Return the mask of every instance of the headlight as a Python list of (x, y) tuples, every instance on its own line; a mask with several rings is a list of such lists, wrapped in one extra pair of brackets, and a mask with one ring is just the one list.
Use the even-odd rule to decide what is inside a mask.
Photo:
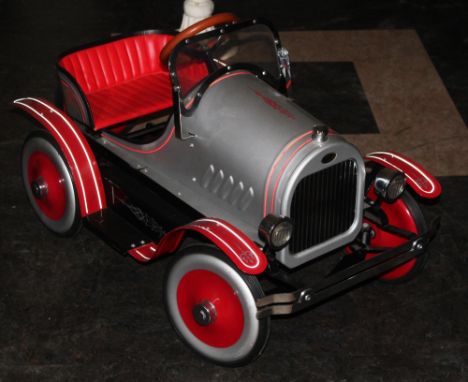
[(261, 222), (259, 228), (259, 235), (262, 240), (265, 241), (268, 246), (275, 251), (279, 250), (285, 247), (289, 242), (291, 238), (292, 234), (293, 227), (290, 219), (286, 217), (269, 214)]
[(374, 186), (376, 194), (380, 197), (389, 202), (396, 200), (405, 190), (406, 182), (405, 175), (401, 172), (395, 171), (388, 168), (383, 168), (378, 172), (374, 181)]

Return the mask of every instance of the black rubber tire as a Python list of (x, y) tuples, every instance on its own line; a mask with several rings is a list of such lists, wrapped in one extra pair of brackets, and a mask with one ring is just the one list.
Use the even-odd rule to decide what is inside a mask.
[[(270, 331), (270, 317), (257, 320), (256, 311), (255, 300), (264, 296), (263, 290), (257, 278), (243, 273), (237, 269), (229, 259), (217, 248), (210, 245), (199, 244), (187, 247), (174, 254), (175, 258), (169, 268), (164, 281), (163, 296), (167, 314), (173, 327), (183, 342), (199, 355), (211, 362), (222, 366), (235, 367), (247, 364), (262, 354), (268, 342)], [(235, 292), (243, 308), (244, 324), (240, 338), (231, 346), (221, 348), (209, 345), (195, 336), (185, 323), (181, 315), (177, 299), (177, 291), (184, 276), (197, 270), (207, 270), (214, 273), (228, 283)], [(244, 334), (251, 332), (255, 334), (252, 338)], [(246, 308), (247, 300), (251, 308)], [(230, 352), (236, 353), (232, 357)]]
[[(59, 236), (69, 237), (77, 234), (81, 228), (82, 224), (80, 209), (73, 177), (67, 162), (58, 145), (50, 133), (43, 130), (36, 130), (29, 134), (25, 140), (22, 148), (21, 159), (21, 169), (24, 187), (28, 198), (35, 212), (39, 219), (50, 231)], [(38, 153), (44, 154), (54, 166), (61, 178), (59, 182), (64, 191), (65, 206), (63, 214), (57, 218), (48, 216), (41, 208), (39, 204), (39, 199), (33, 194), (28, 173), (29, 167), (33, 161), (32, 156)], [(56, 202), (50, 196), (50, 204)], [(35, 170), (40, 173), (41, 170)], [(51, 195), (46, 195), (45, 200), (46, 198)]]

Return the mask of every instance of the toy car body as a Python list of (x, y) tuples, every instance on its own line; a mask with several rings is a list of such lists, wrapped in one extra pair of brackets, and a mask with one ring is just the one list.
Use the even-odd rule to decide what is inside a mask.
[[(298, 106), (288, 96), (291, 85), (287, 52), (281, 45), (278, 34), (268, 22), (259, 19), (238, 23), (232, 15), (220, 14), (179, 35), (167, 32), (149, 31), (128, 36), (121, 36), (64, 53), (57, 64), (64, 104), (56, 105), (30, 96), (13, 102), (40, 122), (45, 131), (35, 132), (24, 143), (22, 168), (26, 192), (42, 223), (61, 236), (75, 233), (83, 221), (119, 251), (145, 263), (167, 253), (176, 253), (165, 283), (165, 301), (172, 324), (184, 340), (201, 355), (223, 365), (236, 365), (249, 362), (263, 351), (269, 333), (270, 315), (293, 313), (316, 304), (367, 279), (406, 280), (421, 268), (426, 258), (426, 248), (438, 226), (427, 227), (418, 206), (408, 189), (424, 198), (437, 198), (441, 191), (438, 181), (419, 165), (402, 155), (384, 152), (372, 153), (363, 158), (355, 147)], [(289, 277), (288, 270), (338, 250), (341, 260), (329, 276), (311, 285), (299, 287)], [(259, 279), (266, 277), (278, 283), (284, 291), (264, 295)], [(211, 25), (217, 29), (195, 35)]]

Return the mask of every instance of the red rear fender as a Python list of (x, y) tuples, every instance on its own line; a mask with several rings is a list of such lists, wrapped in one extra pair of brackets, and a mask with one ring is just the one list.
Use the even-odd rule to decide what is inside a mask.
[(106, 202), (104, 189), (99, 168), (96, 159), (83, 134), (71, 119), (67, 115), (47, 101), (35, 98), (28, 97), (18, 99), (13, 102), (14, 105), (24, 111), (38, 121), (44, 128), (50, 132), (58, 144), (67, 162), (72, 173), (75, 184), (80, 206), (81, 214), (84, 217), (101, 210), (106, 207)]

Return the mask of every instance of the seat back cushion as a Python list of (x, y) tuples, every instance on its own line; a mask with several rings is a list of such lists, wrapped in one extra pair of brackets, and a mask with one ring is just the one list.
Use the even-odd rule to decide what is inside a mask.
[(91, 93), (152, 73), (167, 72), (167, 69), (162, 66), (159, 57), (160, 51), (173, 36), (164, 34), (142, 34), (144, 35), (133, 36), (77, 51), (66, 55), (59, 61), (59, 65), (71, 74), (78, 83), (85, 94)]

